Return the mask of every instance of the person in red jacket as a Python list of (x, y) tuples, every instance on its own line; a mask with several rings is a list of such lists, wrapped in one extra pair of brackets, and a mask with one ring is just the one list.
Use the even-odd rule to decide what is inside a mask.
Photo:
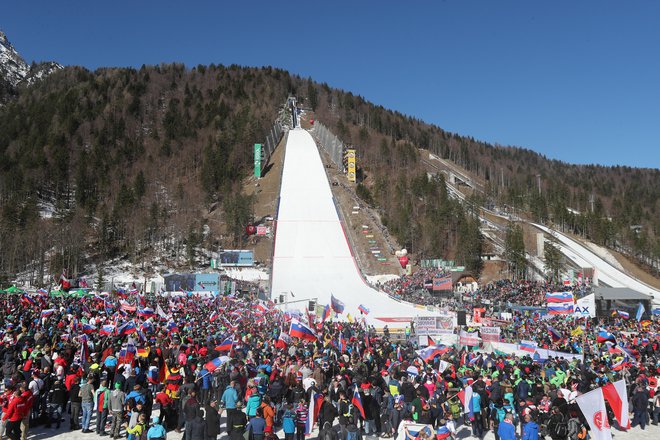
[(2, 421), (6, 423), (6, 435), (12, 440), (20, 440), (21, 436), (21, 424), (25, 411), (26, 404), (24, 398), (22, 397), (20, 389), (15, 391), (10, 400), (6, 410), (2, 417)]
[(21, 386), (21, 396), (24, 402), (24, 406), (22, 408), (22, 418), (20, 422), (20, 426), (21, 430), (20, 439), (22, 440), (26, 440), (30, 422), (30, 417), (35, 397), (32, 392), (24, 386)]

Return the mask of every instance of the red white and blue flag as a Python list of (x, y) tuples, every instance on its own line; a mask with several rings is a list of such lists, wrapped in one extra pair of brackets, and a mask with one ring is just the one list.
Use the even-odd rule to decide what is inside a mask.
[(82, 326), (82, 332), (85, 334), (90, 334), (96, 332), (97, 328), (95, 326), (85, 323), (83, 323)]
[(41, 316), (42, 318), (51, 316), (52, 315), (55, 313), (56, 309), (47, 309), (41, 311)]
[(361, 304), (360, 304), (358, 308), (358, 310), (362, 313), (366, 315), (368, 315), (370, 311), (369, 310), (367, 307)]
[(289, 335), (303, 340), (316, 341), (318, 338), (315, 331), (301, 322), (296, 319), (292, 319), (289, 331)]
[(155, 316), (155, 311), (152, 309), (154, 308), (146, 307), (145, 308), (137, 310), (137, 314), (139, 317), (148, 318)]
[(105, 324), (107, 325), (102, 325), (99, 331), (99, 334), (105, 336), (109, 336), (114, 334), (116, 328), (115, 325), (109, 324)]
[(230, 338), (225, 339), (222, 343), (215, 347), (215, 351), (231, 351), (234, 341), (232, 337), (228, 337)]
[(328, 319), (329, 319), (331, 314), (331, 310), (330, 305), (326, 305), (323, 311), (322, 317), (321, 321), (324, 322)]
[(555, 329), (553, 327), (549, 326), (548, 329), (552, 340), (556, 342), (561, 340), (562, 339), (563, 339), (561, 334)]
[(345, 306), (343, 302), (331, 295), (331, 305), (332, 309), (335, 313), (339, 314), (343, 313)]
[(136, 324), (132, 321), (128, 321), (117, 329), (117, 334), (120, 336), (126, 336), (131, 334), (137, 332)]
[(603, 343), (607, 341), (615, 342), (616, 338), (613, 334), (603, 329), (602, 329), (598, 332), (597, 337), (597, 343)]
[(448, 352), (449, 348), (444, 345), (433, 345), (417, 351), (418, 356), (427, 363), (431, 361), (436, 357)]
[(229, 357), (225, 356), (220, 356), (208, 362), (204, 365), (204, 368), (210, 373), (214, 372), (217, 368), (219, 368), (229, 360)]
[(363, 419), (365, 419), (365, 413), (363, 404), (358, 389), (357, 385), (354, 387), (354, 391), (353, 396), (351, 402), (355, 409), (356, 408), (359, 412)]

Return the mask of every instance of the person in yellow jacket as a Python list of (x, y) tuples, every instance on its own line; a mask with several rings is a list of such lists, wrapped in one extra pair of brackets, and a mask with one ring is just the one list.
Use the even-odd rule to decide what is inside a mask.
[(146, 434), (146, 428), (147, 430), (146, 421), (146, 414), (143, 413), (139, 415), (138, 422), (134, 427), (126, 426), (126, 431), (128, 435), (127, 440), (138, 440), (142, 437), (143, 433)]

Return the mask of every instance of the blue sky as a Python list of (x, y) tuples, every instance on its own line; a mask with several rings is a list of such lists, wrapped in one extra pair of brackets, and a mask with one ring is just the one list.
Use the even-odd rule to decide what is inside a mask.
[(54, 60), (66, 65), (82, 65), (92, 69), (102, 66), (135, 66), (180, 60), (187, 65), (210, 64), (272, 65), (363, 96), (368, 100), (456, 132), (493, 143), (526, 147), (552, 158), (573, 162), (660, 168), (660, 1), (499, 1), (495, 0), (274, 2), (172, 1), (8, 1), (3, 4), (0, 27), (27, 61)]

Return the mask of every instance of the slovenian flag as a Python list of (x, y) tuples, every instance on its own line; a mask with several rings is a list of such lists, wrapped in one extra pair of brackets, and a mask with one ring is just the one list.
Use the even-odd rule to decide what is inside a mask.
[(357, 384), (354, 388), (354, 391), (353, 396), (351, 402), (355, 409), (356, 408), (359, 412), (363, 419), (366, 419), (365, 414), (364, 408), (362, 402), (358, 389)]
[(436, 440), (442, 440), (450, 437), (451, 433), (447, 426), (443, 425), (443, 426), (438, 427), (436, 431)]
[(149, 318), (155, 316), (155, 312), (152, 308), (148, 307), (145, 307), (145, 308), (137, 310), (137, 315), (144, 318)]
[(605, 330), (601, 329), (598, 333), (597, 338), (597, 343), (603, 343), (607, 341), (610, 341), (615, 342), (616, 338), (613, 334)]
[(210, 373), (214, 372), (217, 368), (219, 368), (224, 364), (226, 363), (229, 358), (226, 356), (220, 356), (208, 362), (204, 365), (204, 368)]
[(546, 303), (574, 303), (574, 298), (572, 292), (547, 292), (546, 295)]
[(210, 322), (212, 323), (217, 319), (219, 315), (217, 311), (213, 311), (209, 318)]
[(168, 333), (178, 333), (179, 331), (179, 329), (177, 325), (174, 321), (170, 321), (167, 325), (167, 329)]
[(369, 314), (369, 309), (365, 306), (361, 304), (360, 304), (358, 308), (359, 311), (364, 314), (367, 315)]
[(137, 332), (137, 329), (134, 322), (132, 321), (128, 321), (117, 329), (117, 334), (120, 336), (126, 336), (131, 334)]
[(90, 324), (84, 323), (82, 325), (82, 332), (85, 334), (89, 334), (94, 333), (97, 329), (96, 327)]
[(231, 351), (234, 342), (232, 337), (228, 337), (230, 338), (225, 339), (222, 343), (215, 347), (214, 351)]
[(561, 340), (562, 338), (561, 334), (555, 329), (553, 327), (549, 326), (548, 329), (552, 340), (556, 342)]
[(41, 316), (42, 318), (51, 316), (52, 315), (55, 313), (56, 309), (47, 309), (41, 311)]
[(536, 351), (537, 345), (535, 342), (531, 341), (521, 341), (519, 344), (519, 349), (525, 351), (533, 353)]
[(333, 296), (335, 295), (331, 295), (331, 305), (332, 309), (335, 313), (339, 314), (343, 313), (345, 307), (343, 302), (342, 302), (338, 299)]
[(289, 335), (303, 340), (315, 341), (318, 339), (316, 334), (314, 330), (302, 323), (296, 319), (292, 319), (289, 331)]
[(339, 349), (340, 353), (344, 353), (346, 349), (345, 342), (344, 338), (342, 333), (340, 331), (339, 335), (338, 340)]
[(417, 351), (418, 356), (428, 363), (436, 357), (445, 353), (449, 350), (447, 346), (443, 345), (433, 345)]
[(574, 311), (574, 304), (567, 302), (565, 303), (548, 303), (547, 308), (548, 314), (552, 315), (567, 314), (572, 314)]
[(630, 316), (628, 312), (620, 310), (617, 310), (616, 313), (623, 318), (628, 319), (629, 319)]
[(322, 317), (321, 321), (324, 322), (328, 319), (329, 319), (331, 314), (331, 310), (330, 305), (326, 305), (323, 311)]
[(114, 334), (115, 330), (115, 326), (111, 324), (105, 324), (107, 325), (102, 325), (99, 331), (99, 334), (105, 336), (109, 336)]

